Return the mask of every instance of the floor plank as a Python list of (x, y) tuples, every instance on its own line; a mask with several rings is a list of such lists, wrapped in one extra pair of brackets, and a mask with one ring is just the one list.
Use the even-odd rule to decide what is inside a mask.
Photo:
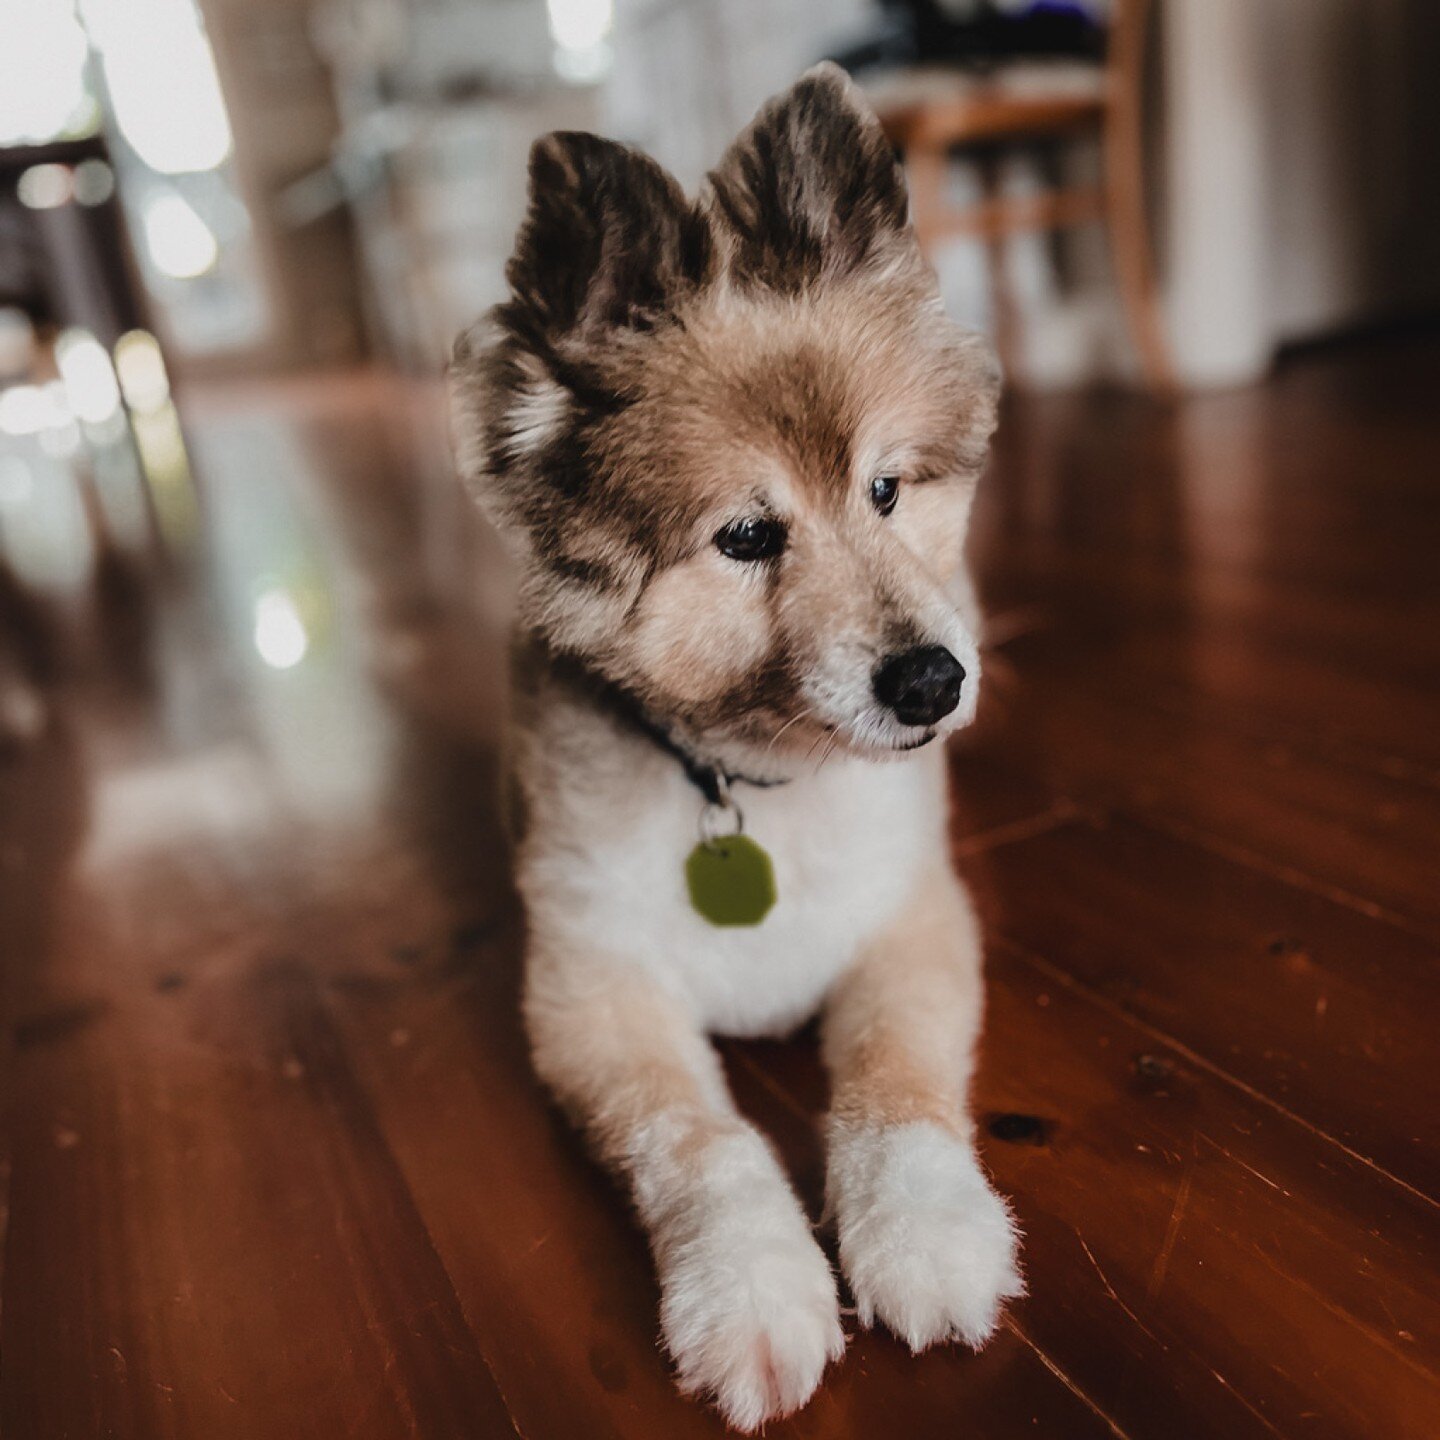
[[(1440, 1300), (1430, 1279), (1440, 1244), (1440, 1208), (1189, 1060), (1113, 1008), (1099, 1005), (1059, 971), (1002, 944), (991, 956), (989, 1026), (975, 1097), (987, 1133), (984, 1156), (1002, 1188), (1014, 1197), (1024, 1230), (1031, 1295), (1013, 1310), (1014, 1331), (1035, 1343), (1125, 1434), (1186, 1437), (1288, 1435), (1428, 1437), (1440, 1412), (1440, 1377), (1433, 1362), (1440, 1336)], [(788, 1044), (734, 1060), (764, 1077), (741, 1090), (804, 1177), (820, 1172), (813, 1123), (823, 1109), (825, 1083), (810, 1045)]]
[(1435, 836), (1440, 833), (1440, 791), (1424, 783), (1312, 753), (1279, 739), (1268, 739), (1142, 699), (1108, 695), (1048, 677), (1022, 683), (993, 703), (980, 731), (961, 744), (1084, 808), (1124, 808), (1195, 843), (1427, 938), (1440, 940), (1440, 888), (1435, 885)]
[[(0, 1433), (20, 1437), (493, 1436), (685, 1436), (723, 1433), (712, 1413), (677, 1396), (656, 1342), (655, 1283), (630, 1212), (531, 1079), (515, 1009), (520, 929), (495, 812), (501, 654), (491, 546), (450, 477), (435, 389), (370, 373), (188, 396), (206, 543), (164, 570), (110, 555), (89, 596), (0, 596), (0, 628), (24, 635), (58, 718), (41, 741), (0, 751), (0, 1235)], [(954, 750), (954, 854), (980, 895), (990, 942), (991, 1005), (976, 1098), (985, 1157), (1024, 1221), (1030, 1294), (983, 1355), (942, 1348), (915, 1360), (883, 1333), (858, 1334), (810, 1408), (769, 1434), (1022, 1437), (1426, 1437), (1440, 1432), (1440, 1170), (1431, 1057), (1440, 997), (1440, 732), (1433, 723), (1440, 612), (1440, 438), (1432, 415), (1440, 342), (1428, 337), (1310, 356), (1258, 390), (1161, 408), (1114, 396), (1012, 402), (976, 517), (976, 557), (992, 613), (982, 722)], [(739, 1103), (771, 1132), (818, 1219), (824, 1082), (809, 1032), (791, 1042), (723, 1047)], [(279, 583), (304, 599), (309, 650), (294, 669), (265, 666), (254, 649), (255, 597)]]
[(1048, 960), (1073, 978), (1182, 1045), (1208, 1066), (1238, 1081), (1440, 1202), (1440, 1117), (1429, 1092), (1413, 1083), (1425, 1071), (1440, 1023), (1433, 945), (1332, 901), (1206, 851), (1120, 813), (1075, 822), (985, 852), (981, 884), (988, 931)]
[[(219, 767), (189, 767), (185, 803), (213, 816), (190, 831), (191, 858), (133, 850), (97, 816), (69, 878), (22, 866), (11, 882), (48, 891), (49, 934), (43, 970), (9, 976), (18, 1000), (7, 1121), (12, 1161), (3, 1317), (0, 1432), (24, 1436), (251, 1437), (314, 1426), (320, 1435), (510, 1434), (508, 1412), (311, 980), (249, 888), (280, 884), (254, 846), (235, 842), (229, 819), (243, 806), (272, 847), (271, 816), (255, 814), (256, 766), (228, 760)], [(161, 803), (143, 786), (123, 803)], [(57, 771), (80, 762), (75, 753), (54, 757)], [(44, 822), (42, 808), (20, 816), (28, 827)]]

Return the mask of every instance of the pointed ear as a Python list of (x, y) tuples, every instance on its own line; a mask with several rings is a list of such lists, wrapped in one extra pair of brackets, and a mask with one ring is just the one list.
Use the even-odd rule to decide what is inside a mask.
[(738, 277), (790, 289), (820, 274), (842, 274), (900, 246), (915, 247), (907, 216), (907, 190), (895, 152), (860, 92), (838, 66), (827, 62), (807, 71), (792, 88), (768, 102), (710, 175), (708, 202), (722, 231), (730, 234), (730, 271)]
[(507, 272), (519, 315), (551, 343), (574, 331), (590, 336), (609, 328), (648, 328), (685, 288), (701, 282), (709, 267), (711, 250), (709, 228), (671, 176), (650, 158), (624, 145), (580, 132), (556, 132), (537, 139), (529, 157), (529, 204)]

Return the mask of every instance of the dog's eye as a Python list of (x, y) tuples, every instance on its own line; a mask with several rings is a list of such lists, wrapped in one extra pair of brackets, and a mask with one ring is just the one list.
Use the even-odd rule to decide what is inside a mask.
[(900, 481), (898, 475), (880, 475), (871, 481), (870, 496), (873, 506), (880, 515), (887, 516), (893, 511), (897, 502)]
[(787, 537), (786, 527), (776, 519), (760, 516), (752, 516), (735, 521), (721, 529), (714, 537), (714, 542), (719, 550), (728, 557), (742, 561), (755, 561), (772, 558), (783, 551)]

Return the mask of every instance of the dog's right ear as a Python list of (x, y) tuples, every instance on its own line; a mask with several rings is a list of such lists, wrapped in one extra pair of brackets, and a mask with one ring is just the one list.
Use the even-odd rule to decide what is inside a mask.
[(556, 132), (537, 139), (530, 153), (528, 210), (506, 273), (515, 299), (511, 316), (553, 344), (568, 336), (591, 341), (609, 330), (650, 328), (686, 290), (703, 282), (711, 262), (710, 229), (672, 177), (652, 159), (627, 146), (580, 132)]

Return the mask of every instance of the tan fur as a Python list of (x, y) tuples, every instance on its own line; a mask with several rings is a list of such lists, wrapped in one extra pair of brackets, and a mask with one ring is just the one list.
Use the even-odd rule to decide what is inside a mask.
[(634, 1164), (627, 1138), (640, 1126), (668, 1120), (673, 1133), (671, 1160), (693, 1174), (697, 1155), (707, 1139), (734, 1127), (733, 1110), (712, 1048), (700, 1041), (681, 1007), (623, 961), (611, 962), (577, 986), (572, 969), (548, 966), (538, 957), (528, 972), (525, 1010), (537, 1066), (568, 1110), (583, 1121), (603, 1156), (628, 1169)]
[[(637, 666), (653, 685), (687, 704), (710, 700), (734, 687), (738, 678), (757, 668), (773, 642), (771, 618), (764, 585), (753, 578), (749, 585), (734, 585), (722, 559), (709, 548), (661, 575), (645, 592), (635, 620), (633, 647)], [(716, 595), (723, 590), (725, 602), (717, 606)]]
[(832, 1076), (831, 1123), (841, 1128), (899, 1125), (927, 1120), (967, 1138), (972, 1131), (966, 1112), (965, 1084), (981, 1015), (980, 951), (973, 918), (951, 875), (933, 870), (922, 878), (905, 913), (869, 947), (838, 985), (827, 1003), (823, 1029), (823, 1053)]
[[(946, 1338), (982, 1345), (1019, 1286), (1014, 1225), (978, 1166), (965, 1096), (981, 1011), (979, 932), (967, 898), (946, 865), (944, 736), (973, 717), (979, 670), (974, 597), (961, 561), (970, 503), (995, 421), (998, 375), (987, 347), (946, 320), (905, 216), (904, 184), (887, 140), (841, 72), (822, 66), (763, 109), (692, 201), (647, 157), (589, 135), (546, 136), (533, 151), (531, 205), (509, 272), (513, 296), (458, 344), (453, 388), (460, 465), (518, 559), (520, 630), (515, 749), (527, 823), (516, 865), (529, 923), (524, 1010), (538, 1072), (632, 1194), (660, 1273), (662, 1331), (684, 1390), (711, 1394), (731, 1424), (752, 1430), (804, 1403), (844, 1346), (834, 1274), (773, 1151), (736, 1109), (708, 1033), (782, 1034), (818, 1011), (834, 1095), (827, 1130), (827, 1198), (860, 1322), (882, 1320), (916, 1349)], [(721, 928), (699, 915), (685, 888), (685, 858), (697, 842), (706, 772), (730, 774), (747, 829), (770, 853), (780, 898), (762, 924)], [(949, 667), (945, 705), (917, 710), (885, 677), (936, 653)], [(784, 542), (760, 555), (724, 544), (735, 522), (761, 523)]]

